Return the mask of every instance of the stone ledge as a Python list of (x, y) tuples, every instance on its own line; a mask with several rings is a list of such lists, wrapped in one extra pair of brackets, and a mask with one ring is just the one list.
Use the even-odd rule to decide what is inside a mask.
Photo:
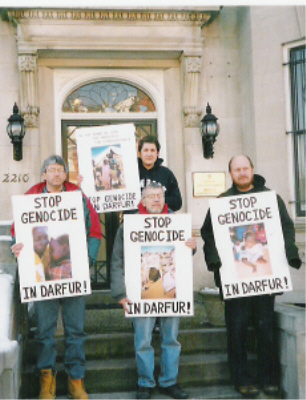
[(277, 317), (277, 324), (279, 329), (285, 330), (289, 333), (299, 335), (305, 335), (305, 308), (296, 306), (293, 304), (287, 304), (284, 303), (280, 304), (276, 304), (275, 310)]
[(296, 399), (305, 399), (305, 303), (301, 303), (301, 307), (289, 303), (285, 304), (277, 304), (275, 308), (276, 320), (278, 332), (278, 344), (280, 364), (280, 375), (281, 389), (283, 394), (283, 398)]

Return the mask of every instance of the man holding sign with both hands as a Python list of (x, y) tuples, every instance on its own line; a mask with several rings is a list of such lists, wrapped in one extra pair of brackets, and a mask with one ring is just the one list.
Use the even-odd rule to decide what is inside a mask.
[[(177, 385), (177, 380), (180, 350), (181, 346), (177, 340), (179, 323), (179, 317), (160, 317), (161, 351), (161, 371), (158, 378), (159, 390), (163, 393), (177, 399), (184, 399), (188, 398), (188, 394)], [(135, 352), (138, 376), (138, 382), (137, 399), (149, 399), (155, 386), (154, 371), (154, 351), (151, 345), (152, 335), (156, 317), (152, 316), (148, 317), (133, 317)], [(124, 256), (123, 249), (124, 245), (123, 234), (123, 226), (121, 225), (118, 230), (114, 245), (111, 264), (111, 294), (129, 315), (131, 302), (126, 293)], [(155, 182), (151, 182), (142, 190), (142, 199), (138, 209), (140, 214), (168, 214), (172, 212), (165, 203), (165, 196), (163, 186)], [(185, 241), (185, 245), (195, 252), (196, 248), (196, 239), (190, 238)]]
[[(59, 309), (61, 306), (65, 335), (65, 353), (64, 357), (65, 367), (68, 377), (68, 390), (70, 398), (87, 400), (88, 396), (84, 388), (83, 380), (85, 373), (85, 362), (84, 345), (85, 335), (84, 331), (85, 309), (85, 298), (82, 294), (77, 296), (56, 298), (34, 302), (34, 306), (37, 328), (35, 338), (37, 345), (37, 359), (36, 366), (40, 376), (40, 399), (55, 399), (56, 385), (56, 372), (54, 368), (56, 354), (53, 336), (56, 330)], [(79, 187), (66, 180), (68, 169), (62, 158), (55, 155), (44, 160), (41, 171), (43, 182), (37, 184), (30, 188), (26, 194), (53, 194), (67, 192), (80, 191)], [(36, 253), (42, 255), (48, 245), (50, 252), (50, 257), (54, 259), (55, 265), (49, 269), (44, 279), (63, 279), (71, 276), (70, 254), (68, 250), (67, 235), (48, 241), (45, 231), (40, 228), (39, 237), (34, 237), (34, 249)], [(82, 200), (85, 222), (88, 256), (90, 265), (95, 261), (100, 243), (101, 235), (99, 220), (97, 214), (86, 197), (82, 194)], [(25, 245), (20, 242), (13, 245), (11, 249), (15, 256), (19, 257)], [(15, 234), (12, 226), (12, 235), (14, 239)], [(59, 219), (63, 219), (63, 215), (59, 215)], [(49, 276), (53, 270), (53, 277)], [(44, 245), (42, 248), (42, 240)]]
[[(267, 269), (269, 264), (262, 250), (267, 247), (267, 240), (262, 228), (265, 223), (258, 223), (262, 218), (268, 226), (273, 217), (272, 208), (266, 207), (255, 209), (256, 194), (262, 192), (269, 192), (263, 177), (254, 173), (254, 167), (248, 156), (240, 155), (232, 158), (229, 164), (229, 172), (233, 183), (232, 187), (219, 197), (240, 196), (235, 199), (228, 201), (233, 209), (240, 208), (240, 212), (232, 213), (228, 212), (218, 215), (217, 220), (212, 208), (208, 212), (200, 233), (204, 241), (204, 256), (209, 271), (214, 272), (216, 285), (222, 288), (225, 301), (225, 316), (227, 332), (228, 352), (231, 379), (237, 390), (244, 396), (248, 398), (257, 396), (259, 392), (258, 388), (248, 370), (247, 349), (247, 335), (248, 325), (252, 317), (256, 325), (257, 331), (258, 363), (258, 382), (262, 387), (264, 392), (269, 395), (274, 395), (278, 393), (277, 357), (273, 333), (273, 320), (275, 293), (280, 292), (283, 285), (281, 278), (271, 279), (262, 279), (266, 276), (273, 276), (272, 271)], [(283, 260), (297, 270), (302, 265), (295, 242), (294, 225), (288, 214), (283, 200), (277, 195), (276, 209), (278, 208), (285, 250), (280, 240), (272, 250), (278, 254), (284, 253)], [(225, 239), (220, 246), (220, 239), (216, 232), (220, 233), (219, 225), (224, 227), (231, 236), (231, 240), (233, 244), (233, 262), (241, 268), (235, 272), (240, 276), (241, 285), (226, 285), (220, 280), (221, 254), (224, 256), (222, 265), (232, 261), (224, 257)], [(234, 288), (235, 294), (244, 289), (244, 295), (247, 291), (246, 287), (253, 292), (247, 296), (242, 297), (243, 293), (239, 293), (240, 297), (234, 297), (230, 289)], [(273, 286), (279, 285), (278, 289), (268, 294), (263, 292), (269, 287), (273, 290)], [(244, 234), (240, 236), (241, 224), (244, 224)], [(248, 277), (248, 284), (244, 282), (242, 277)], [(213, 202), (219, 202), (224, 200), (218, 199)], [(222, 278), (226, 276), (224, 269)], [(257, 270), (261, 269), (261, 276)], [(257, 281), (253, 277), (258, 275)]]

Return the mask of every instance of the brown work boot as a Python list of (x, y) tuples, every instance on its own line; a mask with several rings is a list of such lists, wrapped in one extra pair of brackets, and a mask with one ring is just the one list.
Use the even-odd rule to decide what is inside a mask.
[(68, 378), (68, 397), (74, 399), (88, 399), (88, 395), (85, 390), (83, 381), (82, 379), (74, 380), (69, 377)]
[(52, 370), (40, 370), (40, 388), (39, 399), (55, 399), (56, 383), (56, 373), (52, 374)]

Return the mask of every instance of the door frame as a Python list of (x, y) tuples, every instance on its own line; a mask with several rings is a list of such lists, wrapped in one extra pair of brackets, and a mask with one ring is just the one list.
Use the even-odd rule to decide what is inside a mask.
[[(91, 275), (91, 285), (94, 290), (108, 290), (110, 287), (110, 266), (112, 251), (116, 233), (120, 223), (120, 213), (116, 212), (109, 213), (105, 213), (105, 217), (104, 222), (100, 220), (100, 224), (104, 224), (105, 235), (102, 234), (102, 240), (105, 240), (105, 250), (106, 254), (102, 254), (106, 259), (97, 260), (93, 267), (94, 271)], [(157, 119), (146, 119), (124, 120), (126, 119), (118, 120), (105, 120), (107, 119), (97, 120), (62, 119), (61, 124), (62, 157), (68, 165), (68, 149), (66, 137), (64, 137), (64, 133), (65, 127), (70, 126), (88, 127), (93, 126), (101, 126), (115, 124), (134, 123), (136, 127), (140, 127), (142, 125), (150, 125), (151, 131), (157, 135)], [(98, 281), (99, 276), (104, 277), (104, 281)], [(101, 270), (105, 267), (105, 274), (101, 274)]]

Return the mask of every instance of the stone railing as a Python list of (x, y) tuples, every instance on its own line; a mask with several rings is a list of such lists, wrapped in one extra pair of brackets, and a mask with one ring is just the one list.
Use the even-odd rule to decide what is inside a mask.
[(276, 305), (275, 309), (276, 317), (276, 321), (278, 332), (278, 343), (280, 366), (280, 381), (283, 398), (288, 399), (305, 399), (305, 373), (306, 375), (305, 366), (305, 303), (292, 304), (288, 303), (281, 303)]
[(21, 336), (20, 332), (21, 324), (21, 308), (17, 284), (16, 282), (17, 270), (16, 262), (10, 251), (11, 238), (9, 234), (9, 224), (0, 224), (0, 399), (17, 399), (19, 395), (21, 362)]

